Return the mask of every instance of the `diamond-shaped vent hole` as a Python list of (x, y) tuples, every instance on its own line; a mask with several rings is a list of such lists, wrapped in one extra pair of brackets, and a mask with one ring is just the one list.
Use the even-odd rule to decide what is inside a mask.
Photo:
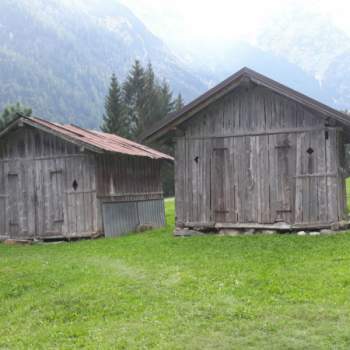
[(75, 180), (74, 179), (72, 186), (75, 192), (78, 188), (78, 182)]
[(307, 152), (310, 156), (314, 151), (311, 147), (307, 149)]

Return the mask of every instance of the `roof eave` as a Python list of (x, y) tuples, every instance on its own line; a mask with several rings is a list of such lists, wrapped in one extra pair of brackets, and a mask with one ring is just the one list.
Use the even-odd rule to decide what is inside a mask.
[(106, 149), (98, 147), (90, 144), (81, 140), (78, 140), (74, 138), (59, 132), (60, 131), (53, 130), (37, 122), (38, 121), (34, 120), (39, 118), (32, 118), (22, 115), (18, 115), (18, 117), (10, 122), (0, 133), (0, 138), (8, 133), (12, 130), (23, 125), (27, 125), (43, 131), (51, 135), (59, 137), (59, 138), (76, 145), (82, 148), (93, 152), (99, 154), (115, 154), (126, 155), (132, 157), (141, 157), (156, 160), (161, 160), (174, 161), (174, 158), (165, 154), (156, 155), (134, 154), (130, 154), (121, 152), (105, 150)]
[(85, 149), (87, 149), (91, 151), (99, 154), (104, 153), (103, 149), (92, 145), (86, 142), (78, 140), (77, 139), (51, 129), (38, 123), (33, 119), (29, 118), (24, 118), (24, 123), (30, 126), (34, 127), (38, 129), (46, 132), (51, 135), (56, 136), (66, 141), (74, 144)]
[(234, 74), (187, 105), (180, 112), (171, 115), (155, 125), (155, 126), (141, 135), (140, 139), (143, 141), (152, 142), (162, 137), (170, 131), (176, 129), (176, 126), (182, 123), (215, 101), (234, 89), (246, 78), (259, 85), (264, 86), (278, 94), (288, 97), (301, 104), (326, 116), (336, 120), (346, 126), (350, 127), (350, 119), (347, 115), (301, 93), (256, 72), (248, 68), (244, 67), (239, 71)]

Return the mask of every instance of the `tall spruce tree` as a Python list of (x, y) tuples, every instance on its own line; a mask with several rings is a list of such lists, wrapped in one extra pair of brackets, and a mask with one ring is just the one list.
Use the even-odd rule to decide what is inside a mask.
[(122, 96), (122, 92), (119, 85), (117, 78), (114, 73), (111, 78), (110, 88), (105, 100), (105, 113), (103, 117), (103, 123), (100, 129), (105, 132), (116, 134), (123, 137), (130, 137), (128, 122), (126, 116), (125, 109)]
[(184, 103), (181, 93), (179, 93), (175, 101), (174, 102), (174, 111), (177, 112), (178, 112), (184, 107)]
[(145, 71), (144, 99), (145, 102), (143, 106), (142, 111), (146, 125), (150, 125), (159, 119), (159, 104), (158, 83), (151, 63), (149, 63)]
[(133, 65), (126, 80), (123, 85), (123, 89), (124, 99), (129, 127), (130, 135), (131, 138), (136, 139), (142, 132), (145, 128), (146, 124), (145, 118), (144, 107), (146, 105), (145, 86), (145, 73), (144, 69), (139, 61), (136, 59)]
[[(159, 120), (165, 117), (174, 110), (175, 106), (175, 102), (173, 100), (172, 93), (168, 83), (164, 79), (161, 84), (158, 85), (158, 112), (157, 119)], [(163, 186), (164, 196), (174, 196), (174, 165), (170, 163), (164, 163), (161, 169), (161, 175)], [(174, 155), (174, 145), (172, 139), (166, 139), (159, 143), (153, 146), (170, 155)]]
[(169, 84), (164, 80), (163, 80), (161, 85), (160, 86), (159, 94), (160, 98), (160, 118), (167, 116), (170, 112), (174, 110), (174, 103), (171, 90)]
[(25, 116), (31, 116), (32, 112), (31, 108), (26, 107), (17, 102), (16, 104), (7, 106), (4, 109), (0, 114), (0, 130), (3, 128), (10, 122), (17, 117), (19, 113)]

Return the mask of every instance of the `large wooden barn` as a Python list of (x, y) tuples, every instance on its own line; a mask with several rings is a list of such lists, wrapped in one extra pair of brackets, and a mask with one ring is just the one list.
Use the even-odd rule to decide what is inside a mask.
[(0, 134), (0, 239), (45, 239), (83, 237), (104, 234), (108, 236), (119, 235), (135, 229), (138, 225), (147, 224), (161, 227), (164, 223), (164, 209), (160, 171), (161, 161), (173, 159), (157, 151), (114, 135), (84, 129), (71, 125), (61, 125), (36, 118), (20, 117), (7, 126)]
[(347, 172), (345, 161), (345, 145), (350, 139), (350, 119), (346, 115), (247, 68), (244, 68), (186, 106), (178, 113), (170, 116), (143, 135), (143, 140), (148, 142), (164, 137), (176, 136), (176, 154), (175, 158), (176, 176), (176, 226), (181, 227), (281, 229), (306, 229), (328, 227), (347, 220), (345, 179)]

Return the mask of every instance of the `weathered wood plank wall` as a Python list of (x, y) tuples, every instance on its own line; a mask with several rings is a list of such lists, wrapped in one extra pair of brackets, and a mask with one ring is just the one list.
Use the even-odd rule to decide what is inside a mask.
[(177, 136), (176, 163), (176, 215), (178, 224), (189, 223), (202, 223), (209, 224), (221, 222), (238, 223), (257, 223), (266, 224), (280, 222), (295, 224), (326, 223), (341, 220), (345, 214), (344, 183), (339, 156), (342, 152), (341, 129), (322, 116), (305, 108), (296, 102), (260, 86), (251, 85), (247, 87), (239, 87), (234, 91), (205, 109), (181, 126)]
[[(95, 170), (95, 154), (81, 153), (78, 147), (57, 137), (29, 127), (22, 127), (0, 140), (0, 204), (5, 210), (0, 212), (0, 235), (9, 234), (13, 237), (43, 237), (70, 236), (91, 234), (101, 229), (97, 209)], [(77, 182), (77, 189), (73, 188), (73, 182)]]
[(97, 194), (98, 198), (111, 199), (115, 199), (119, 201), (156, 199), (161, 198), (163, 194), (162, 189), (162, 183), (160, 177), (160, 169), (161, 161), (140, 157), (131, 157), (123, 155), (97, 155)]
[(160, 177), (160, 161), (146, 158), (120, 155), (103, 155), (90, 152), (79, 147), (56, 136), (28, 126), (23, 126), (12, 132), (0, 140), (0, 236), (4, 236), (32, 238), (37, 237), (43, 238), (67, 236), (86, 236), (103, 231), (103, 202), (150, 201), (147, 206), (145, 202), (140, 204), (138, 214), (140, 221), (161, 217), (155, 224), (164, 222), (164, 207), (162, 212), (156, 212), (160, 206), (154, 206), (152, 201), (163, 199), (162, 185)]

